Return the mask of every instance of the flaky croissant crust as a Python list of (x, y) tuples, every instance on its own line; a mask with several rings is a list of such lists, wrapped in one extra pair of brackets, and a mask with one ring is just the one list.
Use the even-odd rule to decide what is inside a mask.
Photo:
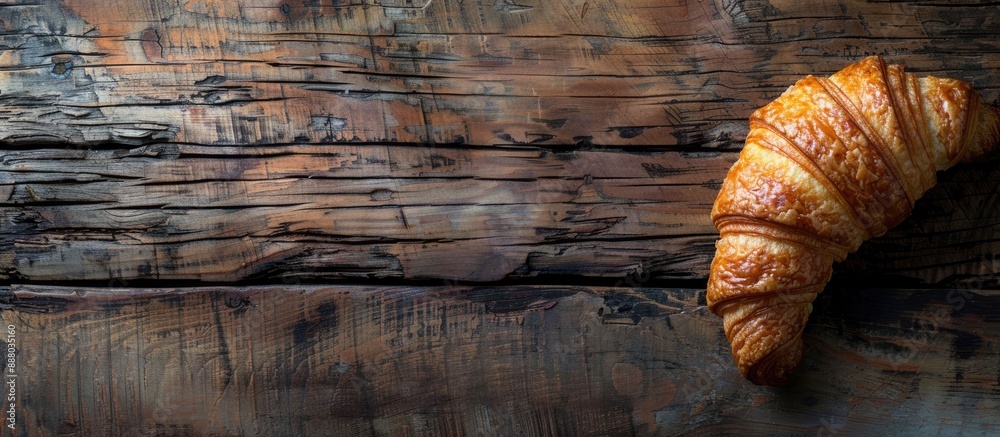
[(936, 184), (936, 172), (986, 153), (1000, 141), (1000, 111), (985, 104), (966, 82), (932, 77), (918, 78), (879, 57), (868, 57), (826, 78), (806, 77), (784, 92), (779, 98), (751, 114), (749, 134), (737, 162), (731, 168), (714, 205), (711, 219), (721, 234), (708, 283), (707, 299), (710, 309), (724, 319), (723, 326), (741, 374), (756, 384), (777, 385), (787, 382), (801, 359), (803, 331), (814, 299), (830, 279), (833, 263), (856, 251), (864, 240), (877, 236), (904, 220), (923, 193)]

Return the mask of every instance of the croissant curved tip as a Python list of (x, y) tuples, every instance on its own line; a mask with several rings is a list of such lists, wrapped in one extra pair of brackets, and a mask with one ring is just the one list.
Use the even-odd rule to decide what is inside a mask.
[(781, 387), (787, 385), (792, 381), (801, 360), (802, 344), (801, 336), (793, 341), (786, 343), (773, 351), (753, 365), (746, 369), (744, 377), (756, 385)]

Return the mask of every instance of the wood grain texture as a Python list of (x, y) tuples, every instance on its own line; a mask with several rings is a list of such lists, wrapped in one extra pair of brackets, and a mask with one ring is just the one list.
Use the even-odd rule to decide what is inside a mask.
[(0, 208), (7, 229), (0, 238), (0, 255), (9, 267), (5, 277), (28, 281), (197, 280), (217, 282), (259, 279), (285, 281), (356, 278), (442, 279), (480, 281), (567, 275), (618, 278), (637, 268), (676, 278), (701, 278), (712, 256), (715, 233), (707, 213), (717, 185), (734, 158), (733, 154), (573, 152), (559, 153), (534, 149), (437, 149), (384, 146), (291, 146), (218, 148), (163, 144), (135, 149), (11, 151), (4, 155), (7, 198)]
[(804, 367), (792, 387), (768, 389), (747, 385), (733, 367), (719, 321), (704, 308), (703, 286), (716, 237), (707, 213), (745, 135), (748, 115), (806, 74), (827, 75), (866, 55), (882, 55), (914, 72), (965, 79), (993, 104), (1000, 104), (1000, 12), (988, 1), (882, 2), (719, 0), (698, 2), (561, 0), (45, 1), (11, 0), (0, 5), (0, 320), (16, 330), (16, 432), (20, 435), (711, 435), (730, 433), (844, 435), (989, 434), (997, 428), (997, 286), (999, 156), (943, 174), (906, 223), (847, 258), (818, 302), (807, 330)]
[(704, 290), (549, 286), (443, 287), (287, 286), (143, 289), (16, 286), (2, 289), (3, 325), (14, 325), (22, 347), (18, 356), (19, 424), (26, 435), (552, 435), (715, 435), (733, 433), (821, 435), (977, 433), (996, 429), (998, 336), (998, 293), (967, 288), (949, 290), (835, 289), (818, 302), (807, 336), (804, 368), (793, 385), (783, 389), (749, 386), (731, 364), (719, 319), (704, 308)]
[(986, 6), (888, 2), (876, 3), (730, 1), (694, 2), (557, 0), (393, 1), (310, 2), (250, 1), (228, 4), (209, 0), (133, 2), (68, 1), (40, 3), (15, 1), (0, 10), (4, 31), (0, 75), (4, 104), (0, 138), (8, 143), (141, 144), (165, 140), (213, 145), (331, 142), (506, 144), (720, 147), (742, 140), (747, 116), (806, 73), (828, 74), (867, 54), (882, 54), (917, 71), (957, 76), (980, 88), (988, 101), (998, 101), (1000, 19)]
[[(313, 282), (327, 280), (441, 280), (487, 282), (510, 280), (617, 280), (639, 270), (650, 281), (703, 281), (707, 276), (717, 234), (709, 219), (711, 203), (736, 153), (664, 152), (626, 153), (620, 151), (403, 147), (385, 145), (228, 147), (158, 144), (135, 148), (87, 150), (59, 149), (10, 150), (2, 153), (0, 221), (0, 277), (10, 281), (101, 281)], [(914, 217), (885, 236), (867, 243), (838, 270), (839, 275), (902, 279), (910, 284), (946, 285), (967, 277), (998, 272), (982, 259), (1000, 253), (997, 185), (982, 182), (1000, 179), (997, 157), (940, 174), (940, 184), (917, 203)]]
[[(545, 276), (620, 277), (641, 267), (661, 279), (704, 279), (714, 231), (704, 217), (746, 131), (747, 115), (805, 74), (827, 74), (860, 57), (879, 53), (921, 74), (947, 75), (971, 82), (988, 101), (1000, 103), (999, 21), (988, 6), (893, 3), (803, 5), (795, 2), (701, 2), (697, 3), (556, 1), (543, 4), (504, 2), (205, 2), (15, 2), (0, 9), (3, 55), (0, 59), (0, 139), (5, 145), (2, 186), (7, 196), (0, 242), (0, 277), (31, 281), (171, 279), (221, 282), (265, 278), (376, 278), (487, 281)], [(926, 202), (943, 230), (925, 233), (919, 220), (864, 260), (857, 269), (895, 273), (934, 284), (971, 273), (977, 257), (994, 253), (996, 217), (989, 188), (975, 186), (986, 170), (955, 176), (972, 180), (957, 190), (981, 193), (958, 206), (938, 191), (940, 203)]]

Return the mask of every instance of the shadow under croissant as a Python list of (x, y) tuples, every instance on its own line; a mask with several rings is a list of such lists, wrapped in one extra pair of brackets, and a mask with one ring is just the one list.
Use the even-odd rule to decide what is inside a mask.
[[(795, 372), (781, 385), (773, 387), (776, 399), (785, 411), (813, 411), (810, 404), (820, 402), (840, 403), (849, 395), (869, 395), (891, 383), (913, 390), (908, 383), (923, 377), (942, 378), (941, 367), (922, 369), (929, 354), (955, 355), (943, 352), (942, 344), (948, 341), (941, 327), (953, 322), (951, 314), (941, 314), (936, 303), (943, 295), (940, 290), (887, 289), (856, 287), (835, 280), (815, 301), (814, 310), (802, 334), (803, 344), (802, 358)], [(821, 410), (828, 414), (828, 408)]]
[(815, 310), (803, 334), (804, 343), (803, 358), (795, 377), (791, 381), (801, 388), (839, 386), (854, 388), (865, 385), (874, 387), (894, 381), (926, 379), (958, 383), (967, 378), (972, 381), (992, 381), (987, 387), (979, 383), (972, 384), (983, 389), (990, 389), (1000, 383), (1000, 376), (996, 372), (1000, 348), (1000, 301), (1000, 291), (985, 289), (976, 290), (960, 288), (924, 288), (918, 289), (858, 287), (835, 281), (827, 291), (816, 300)]

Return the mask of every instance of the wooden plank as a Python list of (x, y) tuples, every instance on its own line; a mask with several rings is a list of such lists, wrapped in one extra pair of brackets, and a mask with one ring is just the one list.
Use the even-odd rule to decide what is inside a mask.
[(987, 431), (997, 428), (997, 355), (1000, 351), (996, 313), (1000, 294), (977, 289), (895, 290), (836, 288), (820, 298), (807, 331), (804, 365), (794, 385), (781, 389), (751, 386), (732, 367), (719, 320), (705, 308), (703, 290), (548, 286), (467, 287), (397, 287), (319, 286), (165, 289), (77, 288), (20, 285), (4, 288), (0, 319), (14, 334), (16, 355), (14, 383), (16, 432), (31, 435), (80, 434), (457, 435), (624, 434), (665, 435), (746, 432), (798, 434), (950, 434)]
[(950, 7), (943, 4), (884, 2), (879, 3), (724, 1), (673, 4), (650, 0), (597, 3), (587, 0), (528, 1), (357, 1), (336, 3), (257, 1), (228, 5), (215, 1), (167, 1), (136, 2), (67, 0), (58, 2), (12, 1), (0, 10), (4, 27), (0, 73), (3, 95), (0, 140), (17, 145), (47, 142), (87, 145), (114, 142), (134, 145), (166, 141), (212, 145), (337, 142), (586, 145), (700, 147), (735, 147), (743, 136), (747, 116), (805, 74), (828, 74), (865, 55), (882, 54), (917, 71), (953, 76), (972, 82), (991, 102), (999, 101), (1000, 22), (987, 6)]
[[(128, 149), (71, 150), (43, 148), (3, 153), (0, 252), (5, 280), (70, 281), (200, 280), (205, 281), (308, 281), (353, 278), (441, 279), (471, 281), (565, 277), (617, 278), (638, 270), (653, 280), (705, 280), (717, 235), (708, 218), (714, 196), (736, 153), (630, 152), (604, 150), (562, 152), (533, 148), (470, 149), (381, 145), (329, 146), (215, 147), (161, 144)], [(1000, 218), (994, 185), (981, 182), (1000, 178), (996, 157), (941, 174), (941, 183), (920, 200), (912, 218), (886, 236), (872, 240), (838, 269), (837, 275), (876, 277), (893, 275), (911, 282), (943, 285), (970, 276), (1000, 272), (982, 259), (1000, 251), (996, 236)]]
[(258, 278), (277, 280), (315, 280), (319, 278), (429, 278), (483, 281), (562, 274), (617, 277), (642, 266), (658, 275), (701, 277), (711, 255), (715, 232), (707, 215), (711, 197), (735, 154), (626, 153), (599, 151), (560, 153), (537, 149), (458, 149), (385, 146), (310, 146), (209, 148), (183, 145), (159, 145), (134, 149), (10, 151), (3, 156), (6, 199), (0, 203), (3, 225), (0, 250), (7, 266), (6, 277), (35, 281), (185, 280), (236, 281)]

